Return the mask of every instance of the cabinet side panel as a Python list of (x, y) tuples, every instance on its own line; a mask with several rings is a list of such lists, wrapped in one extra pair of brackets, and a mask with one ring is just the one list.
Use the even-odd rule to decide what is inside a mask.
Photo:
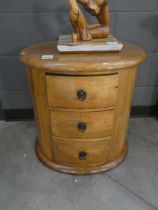
[(128, 126), (129, 119), (131, 107), (131, 104), (133, 93), (135, 82), (136, 75), (137, 71), (137, 67), (132, 67), (134, 68), (126, 69), (119, 71), (119, 86), (118, 91), (114, 116), (114, 125), (112, 135), (112, 142), (111, 149), (112, 147), (111, 154), (111, 160), (117, 159), (119, 155), (120, 156), (126, 143), (126, 138)]
[(29, 82), (30, 84), (32, 96), (33, 104), (34, 108), (35, 118), (38, 130), (38, 140), (40, 147), (41, 150), (46, 157), (50, 160), (52, 160), (53, 154), (52, 155), (53, 149), (52, 151), (53, 146), (53, 142), (51, 138), (50, 118), (49, 114), (49, 110), (47, 102), (46, 86), (45, 79), (45, 73), (44, 71), (40, 71), (37, 69), (28, 69)]

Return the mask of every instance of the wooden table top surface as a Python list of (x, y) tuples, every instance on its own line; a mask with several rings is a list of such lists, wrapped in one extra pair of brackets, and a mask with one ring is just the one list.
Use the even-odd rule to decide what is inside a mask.
[[(123, 51), (117, 52), (105, 52), (83, 53), (78, 53), (60, 54), (57, 50), (57, 42), (43, 42), (45, 43), (40, 43), (32, 45), (26, 48), (21, 52), (20, 56), (20, 60), (25, 64), (33, 68), (44, 69), (56, 73), (72, 73), (80, 72), (83, 74), (89, 72), (98, 73), (103, 73), (106, 71), (111, 71), (117, 69), (122, 69), (135, 66), (145, 61), (147, 55), (145, 51), (139, 47), (135, 45), (124, 43)], [(42, 57), (44, 55), (53, 55), (53, 59), (44, 60)]]

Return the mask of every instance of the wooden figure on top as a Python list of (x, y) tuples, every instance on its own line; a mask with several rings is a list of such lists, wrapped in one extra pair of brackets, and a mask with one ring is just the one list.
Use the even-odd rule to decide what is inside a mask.
[[(81, 41), (88, 41), (94, 39), (99, 39), (106, 38), (110, 33), (109, 23), (110, 23), (109, 11), (107, 3), (105, 0), (69, 0), (69, 1), (71, 8), (70, 15), (69, 15), (72, 26), (73, 26), (74, 32), (72, 37), (74, 42)], [(87, 12), (96, 17), (99, 23), (97, 24), (88, 24), (88, 23), (84, 15), (79, 6), (79, 3), (84, 7)]]

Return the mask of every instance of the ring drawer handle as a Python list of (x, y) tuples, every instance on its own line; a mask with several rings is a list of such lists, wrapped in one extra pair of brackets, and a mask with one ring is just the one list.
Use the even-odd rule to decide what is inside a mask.
[(87, 95), (86, 91), (82, 89), (81, 89), (77, 91), (77, 96), (78, 100), (83, 101), (86, 99)]
[(82, 160), (86, 160), (87, 154), (86, 152), (82, 151), (80, 151), (79, 154), (79, 159)]
[(80, 122), (80, 124), (79, 122), (77, 126), (79, 131), (81, 132), (85, 132), (87, 128), (87, 127), (86, 123), (82, 122)]

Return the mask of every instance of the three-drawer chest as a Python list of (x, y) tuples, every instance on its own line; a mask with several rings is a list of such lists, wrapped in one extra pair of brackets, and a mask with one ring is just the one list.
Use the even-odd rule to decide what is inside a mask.
[(27, 65), (27, 70), (31, 89), (35, 115), (38, 131), (38, 137), (36, 143), (36, 151), (38, 156), (43, 163), (49, 167), (62, 172), (77, 174), (90, 174), (105, 171), (117, 166), (126, 156), (128, 148), (126, 138), (132, 97), (138, 65), (145, 60), (146, 56), (145, 52), (137, 46), (126, 44), (121, 52), (117, 53), (87, 53), (59, 54), (56, 48), (56, 42), (47, 42), (38, 44), (28, 47), (22, 51), (20, 57), (21, 61)]

